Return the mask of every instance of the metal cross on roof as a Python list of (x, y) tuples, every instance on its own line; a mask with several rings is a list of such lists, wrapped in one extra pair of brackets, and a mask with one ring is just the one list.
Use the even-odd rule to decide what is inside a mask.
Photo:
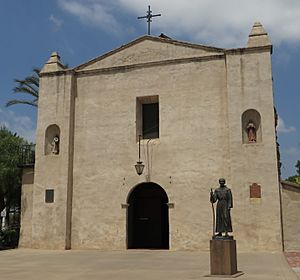
[(153, 15), (149, 4), (148, 9), (148, 11), (146, 11), (147, 15), (146, 16), (142, 16), (138, 17), (138, 19), (142, 19), (146, 18), (148, 23), (148, 35), (150, 35), (150, 24), (152, 21), (152, 17), (162, 16), (160, 15), (162, 14), (157, 14)]

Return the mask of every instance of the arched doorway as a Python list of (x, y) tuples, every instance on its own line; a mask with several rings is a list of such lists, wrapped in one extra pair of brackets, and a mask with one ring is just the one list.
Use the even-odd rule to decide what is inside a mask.
[(129, 205), (127, 215), (127, 245), (128, 249), (139, 249), (143, 248), (152, 249), (169, 249), (169, 229), (168, 206), (168, 197), (163, 188), (154, 183), (142, 183), (133, 189), (128, 198), (128, 203)]

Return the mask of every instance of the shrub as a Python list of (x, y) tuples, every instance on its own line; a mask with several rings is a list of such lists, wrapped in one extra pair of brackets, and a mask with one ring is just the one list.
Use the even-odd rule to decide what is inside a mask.
[(18, 246), (19, 234), (19, 228), (15, 228), (13, 229), (5, 229), (1, 231), (0, 232), (0, 247), (1, 249), (10, 248), (14, 248)]

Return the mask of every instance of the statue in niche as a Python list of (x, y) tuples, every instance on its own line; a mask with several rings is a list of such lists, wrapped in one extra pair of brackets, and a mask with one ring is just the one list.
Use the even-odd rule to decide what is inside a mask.
[(250, 120), (246, 128), (247, 132), (248, 139), (249, 143), (255, 143), (257, 141), (256, 136), (256, 127), (253, 121)]
[[(216, 202), (217, 202), (216, 213), (216, 225), (214, 225), (214, 229), (213, 238), (216, 239), (226, 239), (231, 238), (233, 237), (228, 235), (228, 232), (232, 232), (232, 227), (230, 211), (233, 206), (233, 200), (231, 191), (225, 184), (225, 179), (221, 178), (219, 180), (219, 188), (215, 189), (214, 192), (211, 188), (210, 197), (210, 201), (212, 204)], [(218, 233), (215, 235), (216, 231)], [(225, 234), (223, 237), (223, 233)]]
[(55, 155), (59, 154), (59, 138), (57, 134), (53, 139), (51, 143), (51, 150), (52, 154), (56, 154)]

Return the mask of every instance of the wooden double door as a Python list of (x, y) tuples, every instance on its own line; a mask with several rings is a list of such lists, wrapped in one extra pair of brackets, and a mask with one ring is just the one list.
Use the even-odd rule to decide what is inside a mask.
[(144, 183), (137, 186), (131, 193), (128, 200), (129, 206), (127, 215), (127, 229), (128, 249), (136, 249), (140, 248), (151, 249), (169, 249), (169, 234), (168, 201), (167, 193), (158, 185), (153, 183)]

